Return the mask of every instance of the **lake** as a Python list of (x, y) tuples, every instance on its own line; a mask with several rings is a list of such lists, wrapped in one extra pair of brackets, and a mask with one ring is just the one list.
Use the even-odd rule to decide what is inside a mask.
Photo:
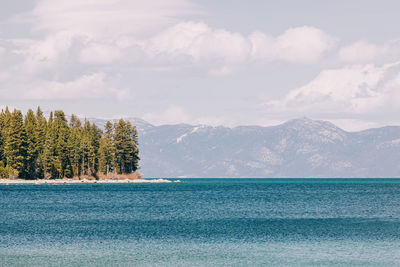
[(56, 265), (79, 266), (241, 266), (369, 266), (381, 266), (400, 265), (400, 179), (181, 179), (182, 183), (150, 184), (82, 184), (60, 185), (0, 185), (0, 266), (51, 266)]

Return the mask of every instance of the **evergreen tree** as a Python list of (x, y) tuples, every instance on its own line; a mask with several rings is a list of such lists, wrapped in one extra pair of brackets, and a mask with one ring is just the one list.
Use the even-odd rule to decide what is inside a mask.
[(36, 167), (38, 152), (37, 139), (36, 133), (37, 127), (37, 123), (36, 118), (32, 110), (30, 109), (29, 109), (25, 118), (24, 126), (25, 128), (27, 145), (26, 146), (26, 162), (25, 170), (28, 178), (33, 179), (37, 178), (36, 177)]
[(113, 172), (114, 158), (115, 154), (113, 142), (113, 125), (109, 120), (105, 125), (105, 130), (103, 136), (100, 141), (100, 146), (99, 150), (100, 158), (100, 171), (105, 174), (108, 174), (109, 172)]
[(0, 114), (0, 167), (4, 168), (5, 166), (4, 149), (5, 141), (3, 132), (4, 130), (5, 125), (4, 124), (4, 118), (5, 114), (3, 109)]
[(131, 124), (126, 122), (121, 118), (115, 126), (114, 139), (115, 154), (115, 158), (116, 170), (118, 174), (125, 173), (131, 173), (137, 169), (137, 163), (139, 159), (138, 153), (137, 142), (137, 133), (136, 128), (133, 128)]
[(77, 116), (72, 115), (69, 124), (63, 111), (51, 112), (48, 121), (44, 116), (39, 106), (35, 115), (32, 110), (28, 110), (25, 119), (20, 110), (14, 110), (11, 114), (8, 108), (0, 112), (0, 177), (17, 177), (29, 179), (44, 178), (58, 178), (88, 175), (96, 177), (99, 171), (105, 174), (112, 172), (119, 174), (131, 173), (137, 170), (139, 158), (138, 153), (138, 138), (136, 128), (122, 119), (113, 125), (110, 121), (106, 123), (104, 133), (94, 124), (86, 120), (83, 126)]
[(91, 164), (93, 172), (92, 175), (96, 176), (97, 173), (99, 169), (99, 156), (100, 140), (102, 136), (102, 132), (93, 122), (91, 125), (90, 141), (91, 139), (91, 151), (92, 159), (91, 157), (92, 162)]
[(45, 142), (42, 159), (43, 164), (44, 176), (45, 178), (49, 178), (53, 176), (51, 175), (56, 173), (54, 161), (55, 153), (55, 140), (53, 128), (53, 112), (51, 112), (46, 126), (46, 133)]
[(0, 152), (1, 156), (2, 165), (5, 167), (7, 165), (7, 161), (5, 153), (5, 144), (7, 139), (9, 126), (10, 121), (11, 117), (11, 114), (7, 106), (6, 108), (3, 112), (3, 109), (0, 116), (0, 126), (1, 142), (2, 152)]
[(26, 178), (25, 163), (27, 148), (26, 133), (24, 127), (23, 120), (23, 116), (20, 110), (14, 110), (10, 117), (8, 129), (7, 134), (7, 138), (5, 144), (5, 153), (7, 164), (11, 168), (16, 172), (14, 176)]
[(139, 150), (138, 145), (139, 147), (138, 138), (138, 133), (136, 128), (137, 127), (130, 124), (132, 123), (128, 122), (128, 126), (130, 129), (130, 137), (132, 146), (131, 153), (131, 167), (130, 165), (131, 170), (129, 171), (134, 172), (138, 169), (138, 164), (140, 159), (139, 154)]
[(70, 131), (70, 137), (68, 140), (68, 149), (70, 154), (69, 155), (71, 162), (73, 174), (73, 176), (80, 176), (81, 172), (81, 149), (80, 144), (82, 132), (82, 127), (81, 122), (77, 116), (73, 115), (71, 117), (69, 126), (71, 130)]
[(36, 144), (37, 155), (36, 168), (36, 176), (39, 178), (44, 178), (45, 174), (45, 159), (44, 155), (46, 142), (47, 122), (45, 116), (44, 118), (43, 113), (40, 108), (41, 107), (38, 107), (36, 113), (36, 128), (35, 132)]
[(81, 157), (82, 162), (81, 165), (81, 173), (85, 175), (90, 175), (91, 173), (90, 164), (91, 160), (91, 156), (90, 152), (92, 149), (91, 150), (90, 130), (90, 122), (86, 120), (85, 121), (84, 126), (83, 126), (80, 145)]
[(52, 176), (56, 178), (68, 177), (72, 177), (72, 171), (70, 159), (69, 160), (68, 142), (69, 134), (70, 134), (67, 120), (63, 111), (57, 110), (54, 114), (54, 121), (52, 125), (52, 136), (54, 144), (54, 162), (55, 166), (54, 167)]

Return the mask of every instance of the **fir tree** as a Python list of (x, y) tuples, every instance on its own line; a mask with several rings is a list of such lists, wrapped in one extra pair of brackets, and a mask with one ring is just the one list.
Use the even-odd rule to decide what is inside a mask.
[(24, 126), (25, 128), (27, 145), (26, 146), (26, 163), (25, 170), (28, 178), (33, 179), (37, 178), (36, 177), (36, 166), (38, 153), (37, 136), (36, 137), (37, 123), (36, 118), (32, 110), (30, 109), (29, 109), (25, 118)]
[(67, 120), (63, 111), (57, 110), (54, 114), (54, 121), (52, 125), (52, 136), (54, 144), (54, 163), (55, 165), (53, 171), (56, 171), (51, 175), (57, 178), (68, 177), (72, 177), (72, 171), (71, 164), (70, 160), (68, 156), (69, 154), (68, 147), (69, 129)]
[(90, 163), (91, 161), (91, 151), (90, 128), (90, 122), (86, 120), (83, 127), (80, 144), (81, 158), (82, 162), (81, 163), (81, 173), (85, 175), (90, 175), (91, 173)]
[(105, 130), (103, 136), (100, 141), (100, 147), (99, 151), (100, 157), (100, 171), (104, 173), (104, 174), (108, 174), (109, 172), (113, 172), (114, 158), (115, 154), (113, 142), (113, 125), (109, 120), (105, 125)]
[(14, 110), (10, 117), (8, 129), (7, 134), (7, 138), (5, 144), (5, 153), (7, 165), (15, 171), (15, 175), (18, 177), (26, 178), (25, 163), (27, 148), (26, 133), (24, 127), (23, 120), (23, 116), (20, 110)]
[(116, 170), (118, 174), (125, 173), (131, 173), (137, 169), (137, 162), (139, 159), (138, 155), (137, 142), (137, 134), (136, 129), (133, 128), (131, 124), (126, 122), (121, 118), (115, 126), (114, 139), (115, 154), (115, 158)]
[(91, 151), (92, 159), (91, 157), (92, 162), (91, 164), (92, 166), (93, 174), (95, 177), (99, 169), (99, 156), (100, 140), (102, 136), (102, 132), (93, 122), (91, 125), (90, 139), (91, 141)]
[(5, 153), (5, 145), (8, 135), (9, 125), (11, 117), (11, 114), (7, 106), (6, 108), (1, 114), (0, 123), (1, 130), (0, 128), (1, 134), (1, 140), (2, 152), (0, 152), (1, 156), (1, 159), (5, 168), (6, 164), (7, 166), (7, 161)]
[(43, 112), (38, 108), (35, 115), (32, 110), (28, 110), (25, 120), (20, 110), (15, 110), (11, 114), (7, 107), (0, 115), (0, 177), (17, 177), (30, 179), (41, 178), (58, 178), (88, 175), (96, 177), (99, 171), (106, 174), (114, 172), (118, 174), (131, 173), (137, 170), (139, 161), (137, 132), (135, 127), (122, 119), (113, 125), (110, 121), (106, 123), (104, 132), (94, 124), (86, 120), (83, 126), (77, 116), (72, 115), (69, 124), (63, 111), (51, 112), (48, 120), (43, 116)]
[(3, 109), (0, 114), (0, 167), (4, 168), (5, 166), (4, 149), (5, 141), (3, 132), (4, 130), (5, 125), (4, 124), (4, 117), (5, 115)]
[(55, 169), (54, 159), (55, 151), (55, 144), (53, 126), (53, 112), (51, 112), (46, 126), (46, 133), (45, 142), (42, 160), (43, 163), (44, 175), (45, 178), (49, 178), (56, 172)]
[(138, 145), (139, 147), (138, 138), (138, 133), (136, 128), (137, 127), (130, 124), (132, 123), (128, 122), (128, 126), (130, 129), (130, 137), (132, 146), (131, 153), (131, 170), (129, 171), (134, 172), (138, 169), (138, 164), (140, 159), (139, 154), (139, 150)]
[(69, 155), (71, 162), (73, 174), (73, 176), (80, 176), (81, 172), (81, 149), (80, 144), (82, 133), (82, 127), (81, 122), (77, 116), (73, 115), (71, 117), (69, 126), (71, 130), (70, 131), (70, 137), (68, 140), (68, 145)]
[(39, 178), (44, 178), (45, 174), (45, 156), (44, 156), (46, 141), (47, 123), (46, 119), (43, 115), (43, 113), (40, 108), (41, 107), (38, 107), (36, 113), (36, 123), (37, 121), (35, 134), (36, 142), (37, 157), (36, 168), (36, 176)]

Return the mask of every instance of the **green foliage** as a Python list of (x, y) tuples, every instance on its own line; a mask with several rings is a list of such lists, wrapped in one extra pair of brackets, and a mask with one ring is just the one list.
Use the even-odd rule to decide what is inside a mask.
[(29, 109), (25, 118), (24, 125), (26, 133), (26, 159), (25, 165), (26, 173), (27, 177), (32, 179), (36, 178), (36, 166), (38, 154), (37, 139), (36, 133), (37, 127), (37, 121), (35, 116), (32, 110), (30, 109)]
[(90, 123), (86, 119), (82, 130), (80, 146), (81, 153), (82, 159), (81, 167), (81, 171), (83, 174), (96, 176), (99, 168), (99, 154), (100, 140), (102, 135), (102, 131), (95, 125)]
[(44, 155), (46, 142), (47, 124), (46, 118), (43, 116), (43, 112), (41, 110), (39, 106), (36, 112), (36, 128), (35, 133), (36, 145), (36, 149), (37, 155), (35, 167), (36, 167), (36, 171), (35, 171), (37, 178), (44, 178), (45, 174), (45, 157)]
[(18, 172), (10, 167), (11, 166), (4, 166), (2, 162), (0, 164), (0, 178), (14, 178), (18, 177)]
[(115, 130), (113, 135), (115, 154), (115, 166), (117, 174), (126, 173), (131, 173), (136, 171), (139, 159), (138, 152), (139, 154), (138, 148), (137, 133), (136, 128), (132, 126), (129, 122), (125, 122), (122, 118), (114, 126)]
[(53, 145), (52, 150), (53, 166), (51, 176), (57, 178), (68, 177), (72, 177), (72, 170), (69, 156), (69, 152), (67, 144), (70, 133), (70, 129), (66, 118), (64, 112), (59, 110), (54, 112), (54, 120), (52, 124), (51, 133), (51, 138)]
[(81, 141), (82, 131), (82, 126), (81, 122), (77, 116), (73, 115), (71, 116), (70, 125), (70, 136), (68, 140), (68, 144), (67, 144), (69, 152), (69, 157), (71, 161), (71, 164), (73, 176), (80, 176), (81, 172), (81, 160), (82, 154), (80, 145)]
[(109, 172), (113, 172), (113, 170), (115, 159), (115, 152), (113, 140), (113, 130), (114, 128), (112, 123), (108, 121), (105, 126), (105, 131), (100, 141), (100, 149), (99, 147), (100, 155), (100, 169), (102, 173), (108, 174)]
[(5, 145), (8, 134), (8, 130), (9, 124), (11, 118), (11, 114), (7, 106), (4, 112), (3, 110), (0, 114), (0, 160), (4, 166), (7, 164), (6, 155), (4, 154), (5, 150)]
[(139, 161), (138, 152), (137, 132), (135, 127), (121, 119), (118, 123), (114, 124), (107, 122), (104, 132), (95, 125), (86, 120), (83, 125), (77, 116), (73, 115), (68, 123), (64, 112), (59, 110), (51, 113), (47, 121), (39, 107), (35, 114), (32, 110), (28, 111), (24, 119), (20, 110), (14, 110), (11, 114), (7, 108), (0, 113), (0, 178), (13, 178), (18, 177), (27, 179), (46, 178), (59, 178), (86, 175), (97, 176), (99, 172), (106, 174), (113, 172), (120, 174), (128, 174), (137, 170)]
[(17, 171), (19, 177), (25, 178), (27, 174), (25, 166), (26, 165), (27, 149), (27, 142), (26, 131), (24, 125), (23, 116), (20, 110), (14, 110), (10, 117), (6, 140), (5, 141), (4, 153), (6, 157), (7, 166), (8, 166)]
[[(5, 127), (4, 122), (4, 113), (1, 113), (0, 116), (0, 167), (2, 164), (3, 168), (5, 163), (4, 153), (4, 149), (5, 141), (4, 139), (5, 137), (3, 132)], [(0, 172), (0, 176), (1, 178), (1, 174)]]

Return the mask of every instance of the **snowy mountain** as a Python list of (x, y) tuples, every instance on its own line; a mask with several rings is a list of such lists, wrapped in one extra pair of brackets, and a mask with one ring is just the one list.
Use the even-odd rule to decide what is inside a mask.
[[(173, 125), (154, 126), (140, 119), (130, 118), (131, 122), (138, 127), (139, 133), (141, 164), (142, 171), (146, 177), (400, 177), (400, 127), (386, 127), (358, 132), (347, 132), (328, 122), (313, 120), (306, 118), (291, 120), (281, 125), (269, 127), (251, 126), (243, 126), (232, 128), (199, 125), (195, 126), (185, 124)], [(100, 120), (96, 120), (99, 126), (105, 123)]]

